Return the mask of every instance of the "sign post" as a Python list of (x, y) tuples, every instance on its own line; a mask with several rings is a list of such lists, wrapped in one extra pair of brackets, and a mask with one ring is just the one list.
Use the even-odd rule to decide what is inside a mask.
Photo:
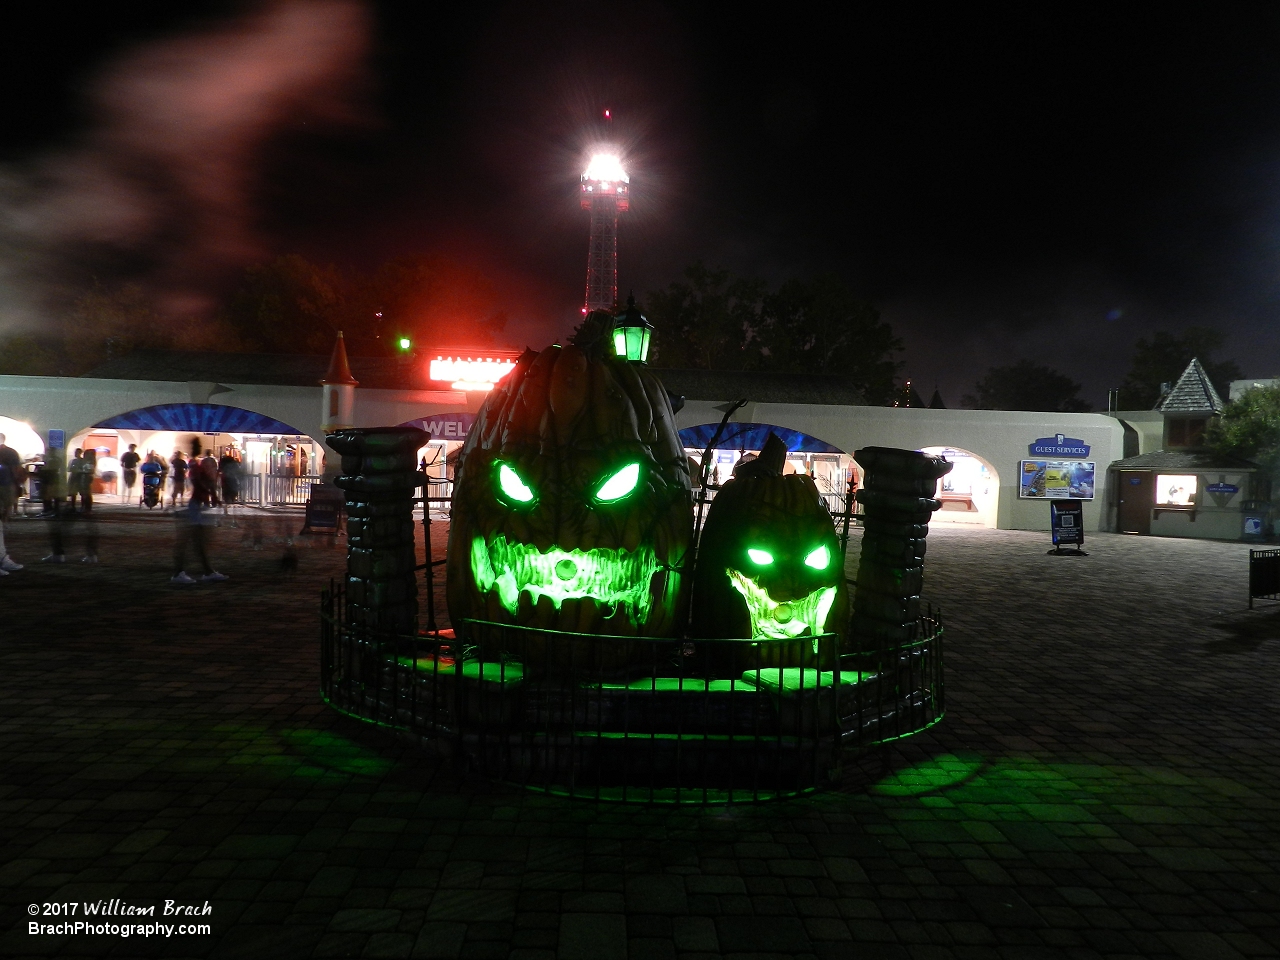
[(311, 485), (309, 498), (307, 502), (303, 533), (313, 533), (319, 531), (337, 533), (340, 525), (340, 521), (345, 510), (345, 501), (343, 491), (334, 486), (320, 483)]
[[(1052, 541), (1055, 547), (1046, 553), (1054, 555), (1070, 555), (1087, 556), (1088, 554), (1080, 548), (1084, 541), (1082, 501), (1062, 499), (1050, 501)], [(1075, 545), (1070, 549), (1063, 551), (1063, 545)]]

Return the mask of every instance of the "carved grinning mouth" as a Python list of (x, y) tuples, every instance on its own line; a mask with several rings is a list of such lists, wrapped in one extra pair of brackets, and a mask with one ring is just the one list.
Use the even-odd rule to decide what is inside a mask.
[(533, 545), (510, 543), (501, 535), (486, 543), (482, 537), (473, 537), (471, 552), (472, 572), (479, 590), (495, 592), (503, 607), (514, 616), (518, 611), (520, 593), (527, 593), (535, 605), (542, 596), (547, 596), (558, 610), (565, 599), (590, 598), (604, 608), (622, 609), (636, 627), (647, 620), (652, 603), (650, 584), (653, 575), (664, 569), (652, 549), (644, 547), (631, 552), (618, 549), (563, 550), (555, 547), (543, 552)]
[(836, 587), (823, 587), (800, 599), (781, 602), (774, 601), (755, 581), (730, 567), (726, 571), (734, 587), (744, 598), (750, 615), (752, 640), (782, 640), (793, 639), (808, 633), (815, 637), (822, 632), (836, 593)]

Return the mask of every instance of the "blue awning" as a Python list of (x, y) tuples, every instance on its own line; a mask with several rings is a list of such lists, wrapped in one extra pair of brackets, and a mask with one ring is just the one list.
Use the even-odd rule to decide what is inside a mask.
[[(717, 449), (738, 450), (762, 450), (770, 431), (786, 444), (789, 452), (810, 453), (845, 453), (837, 447), (802, 432), (769, 424), (755, 423), (729, 423), (717, 444)], [(683, 445), (688, 448), (705, 449), (715, 433), (719, 424), (703, 424), (679, 430), (679, 434)]]
[(301, 436), (303, 431), (270, 417), (240, 408), (218, 404), (172, 403), (146, 407), (124, 413), (95, 424), (95, 428), (170, 431), (187, 431), (203, 433), (232, 433)]

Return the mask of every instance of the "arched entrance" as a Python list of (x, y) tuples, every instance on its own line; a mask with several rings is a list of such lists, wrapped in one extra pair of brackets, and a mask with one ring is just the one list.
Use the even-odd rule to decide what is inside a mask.
[(424, 416), (403, 422), (399, 426), (420, 429), (426, 432), (429, 438), (426, 444), (418, 450), (417, 455), (428, 481), (427, 496), (437, 498), (436, 505), (432, 509), (443, 511), (447, 509), (447, 499), (451, 498), (457, 457), (476, 418), (475, 414), (464, 411), (451, 411)]
[(996, 528), (998, 511), (1000, 482), (997, 470), (988, 461), (969, 451), (949, 446), (928, 446), (920, 449), (927, 455), (944, 457), (955, 465), (951, 472), (939, 480), (935, 496), (942, 501), (942, 508), (934, 513), (931, 526), (959, 526)]
[(210, 403), (169, 403), (136, 409), (102, 420), (68, 442), (68, 448), (93, 447), (98, 453), (98, 477), (104, 494), (123, 494), (117, 483), (119, 456), (133, 443), (142, 457), (153, 454), (168, 463), (179, 449), (189, 458), (196, 448), (218, 460), (228, 456), (241, 462), (241, 500), (258, 505), (306, 503), (312, 483), (321, 482), (325, 452), (316, 440), (288, 424), (271, 417), (242, 408)]
[(38, 433), (27, 422), (0, 415), (0, 434), (4, 435), (6, 445), (16, 450), (24, 462), (38, 459), (42, 457), (45, 451), (45, 445)]
[[(712, 483), (722, 482), (730, 477), (737, 462), (744, 457), (758, 455), (771, 432), (787, 445), (788, 452), (785, 473), (806, 473), (813, 477), (828, 511), (835, 517), (844, 512), (851, 474), (860, 483), (861, 472), (851, 456), (839, 448), (823, 440), (793, 429), (765, 423), (729, 423), (712, 449)], [(719, 423), (707, 423), (681, 429), (679, 433), (687, 455), (697, 465), (719, 427)]]

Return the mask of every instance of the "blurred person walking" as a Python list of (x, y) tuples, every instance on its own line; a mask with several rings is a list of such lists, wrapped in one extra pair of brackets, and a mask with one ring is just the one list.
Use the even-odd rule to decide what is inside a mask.
[(0, 433), (0, 576), (6, 576), (11, 572), (23, 569), (23, 565), (12, 559), (7, 551), (4, 533), (5, 524), (21, 492), (21, 478), (26, 474), (17, 451), (5, 444), (5, 436)]
[(221, 486), (223, 514), (228, 515), (230, 506), (239, 500), (240, 472), (240, 462), (229, 447), (220, 459), (218, 464)]
[(84, 450), (84, 463), (82, 467), (84, 475), (81, 496), (84, 515), (91, 513), (93, 504), (93, 496), (92, 486), (97, 470), (97, 451), (91, 447)]
[(21, 457), (17, 450), (7, 445), (5, 434), (0, 433), (0, 466), (8, 467), (14, 492), (15, 501), (21, 494), (23, 483), (27, 475), (26, 469), (23, 465)]
[[(221, 580), (231, 580), (228, 576), (215, 570), (209, 560), (210, 527), (215, 524), (213, 504), (205, 497), (205, 483), (196, 483), (196, 477), (192, 476), (191, 498), (183, 508), (174, 510), (174, 522), (173, 575), (168, 581), (175, 586), (190, 586), (194, 584), (212, 584)], [(199, 580), (187, 572), (187, 552), (193, 552), (202, 572)]]
[(85, 464), (84, 451), (80, 448), (75, 448), (72, 459), (67, 466), (67, 485), (70, 509), (75, 510), (78, 496), (83, 507), (84, 485), (84, 472)]
[(180, 450), (176, 450), (172, 458), (169, 462), (173, 476), (171, 508), (176, 510), (179, 499), (185, 499), (185, 491), (188, 468), (188, 463)]
[(46, 451), (44, 462), (37, 472), (39, 479), (43, 509), (42, 517), (49, 518), (56, 517), (67, 496), (67, 464), (63, 448), (53, 448)]
[[(78, 518), (83, 518), (85, 525), (85, 552), (81, 562), (98, 564), (98, 535), (97, 520), (92, 514), (91, 486), (96, 466), (96, 451), (86, 451), (76, 447), (72, 459), (64, 472), (61, 466), (61, 451), (51, 451), (48, 465), (51, 479), (46, 487), (46, 506), (50, 508), (49, 527), (51, 553), (41, 560), (47, 563), (66, 563), (65, 541), (73, 531)], [(81, 501), (81, 511), (77, 514), (75, 500), (78, 495)], [(65, 486), (51, 478), (66, 476)], [(69, 502), (63, 498), (69, 495)]]
[(136, 452), (136, 444), (129, 444), (128, 449), (120, 458), (120, 462), (122, 473), (122, 482), (124, 490), (123, 502), (127, 503), (132, 501), (132, 491), (137, 479), (137, 469), (141, 459), (140, 455)]

